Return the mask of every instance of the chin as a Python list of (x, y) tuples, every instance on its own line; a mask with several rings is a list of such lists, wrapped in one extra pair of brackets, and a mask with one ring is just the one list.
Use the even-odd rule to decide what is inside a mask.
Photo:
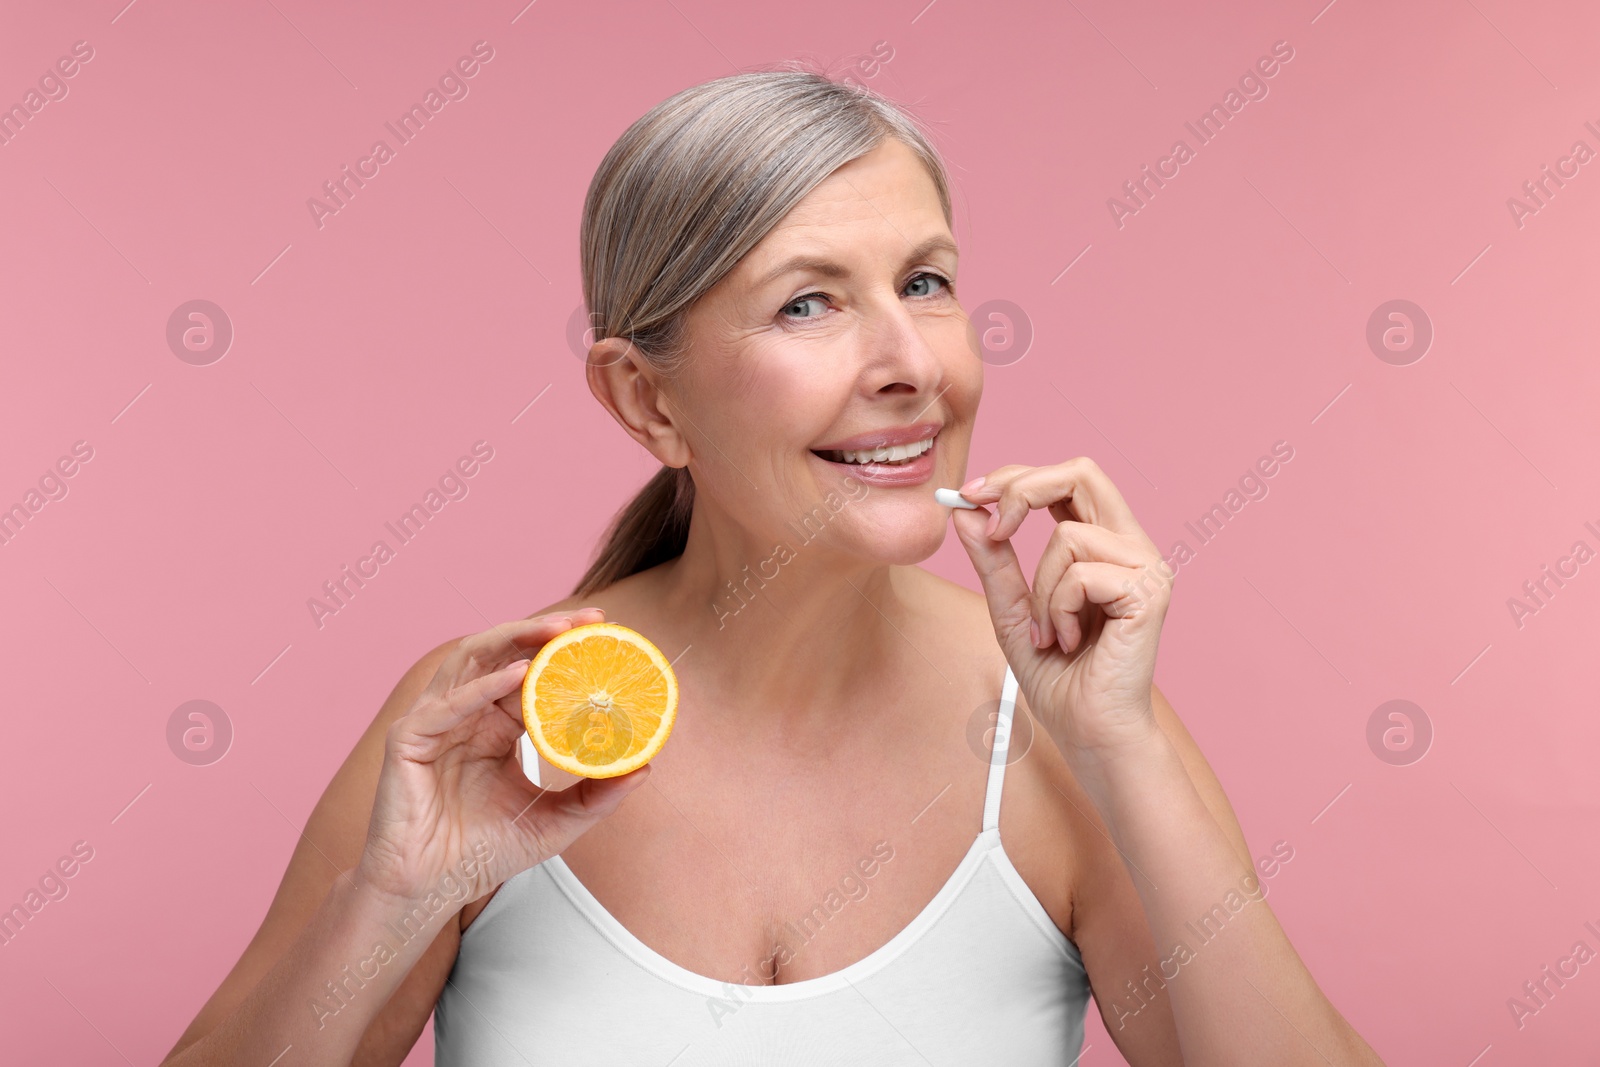
[(915, 565), (933, 556), (943, 544), (949, 529), (948, 510), (929, 500), (926, 514), (866, 516), (867, 520), (852, 528), (840, 542), (842, 548), (847, 541), (856, 549), (855, 554), (882, 564), (904, 566)]

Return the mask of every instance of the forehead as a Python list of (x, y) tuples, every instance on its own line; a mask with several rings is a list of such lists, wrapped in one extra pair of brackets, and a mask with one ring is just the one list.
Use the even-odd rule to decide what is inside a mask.
[(742, 266), (757, 272), (799, 246), (814, 246), (864, 238), (874, 241), (896, 237), (896, 244), (915, 243), (932, 233), (949, 233), (935, 181), (914, 151), (896, 138), (888, 138), (872, 151), (839, 167), (797, 204), (746, 258)]

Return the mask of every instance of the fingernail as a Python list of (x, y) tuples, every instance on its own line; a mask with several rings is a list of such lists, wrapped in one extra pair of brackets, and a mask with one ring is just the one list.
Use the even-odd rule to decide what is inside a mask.
[(996, 510), (991, 516), (986, 528), (986, 535), (992, 537), (998, 528), (1000, 515)]
[(1041, 636), (1038, 624), (1036, 620), (1030, 619), (1030, 627), (1032, 643), (1035, 648), (1039, 648)]
[(986, 479), (984, 475), (971, 480), (961, 486), (959, 491), (964, 494), (970, 491), (974, 491), (983, 485)]

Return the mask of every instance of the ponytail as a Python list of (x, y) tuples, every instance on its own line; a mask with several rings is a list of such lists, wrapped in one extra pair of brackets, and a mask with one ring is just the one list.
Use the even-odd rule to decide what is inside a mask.
[(573, 592), (573, 596), (586, 597), (607, 587), (619, 580), (680, 556), (686, 545), (694, 494), (694, 483), (687, 469), (663, 466), (623, 509), (616, 513), (601, 540), (602, 547)]

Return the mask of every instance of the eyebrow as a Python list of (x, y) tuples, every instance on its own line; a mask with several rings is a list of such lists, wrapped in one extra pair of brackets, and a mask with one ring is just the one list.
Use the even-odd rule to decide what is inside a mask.
[[(807, 270), (831, 278), (847, 277), (850, 273), (849, 269), (833, 261), (802, 254), (786, 259), (764, 274), (756, 283), (756, 287), (763, 287), (790, 273)], [(954, 254), (959, 254), (958, 248), (950, 238), (944, 235), (936, 235), (915, 246), (906, 256), (907, 263), (921, 260), (938, 251), (945, 251)]]

